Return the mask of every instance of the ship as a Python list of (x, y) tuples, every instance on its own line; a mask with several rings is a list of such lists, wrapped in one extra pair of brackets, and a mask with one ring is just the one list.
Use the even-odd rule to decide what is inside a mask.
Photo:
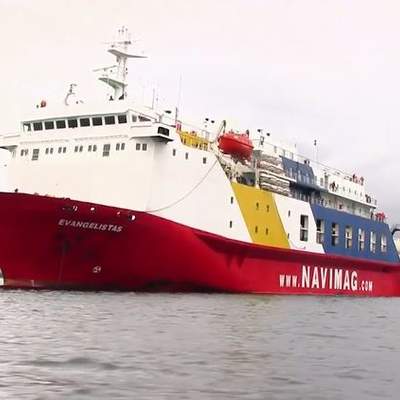
[(122, 28), (107, 50), (116, 59), (113, 66), (100, 69), (100, 81), (112, 91), (100, 102), (89, 102), (80, 98), (75, 84), (71, 84), (63, 101), (40, 100), (23, 119), (20, 132), (0, 134), (0, 284), (3, 288), (207, 292), (302, 295), (400, 296), (400, 264), (393, 237), (384, 213), (378, 210), (376, 200), (367, 192), (365, 179), (357, 174), (343, 172), (300, 155), (296, 147), (278, 142), (262, 131), (254, 133), (229, 127), (225, 119), (214, 131), (205, 126), (196, 129), (182, 120), (178, 112), (164, 111), (137, 103), (127, 95), (128, 61), (145, 62), (143, 54), (132, 51), (132, 42), (126, 28)]

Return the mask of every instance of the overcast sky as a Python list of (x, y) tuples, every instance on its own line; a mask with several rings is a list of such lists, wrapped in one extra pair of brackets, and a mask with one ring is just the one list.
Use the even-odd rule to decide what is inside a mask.
[(157, 86), (160, 99), (169, 107), (174, 106), (178, 100), (180, 76), (182, 81), (180, 100), (181, 117), (199, 121), (207, 116), (218, 121), (225, 119), (238, 128), (265, 128), (275, 137), (290, 143), (296, 143), (301, 153), (312, 156), (314, 139), (318, 140), (319, 161), (349, 172), (364, 176), (370, 193), (377, 198), (381, 209), (388, 212), (391, 222), (400, 222), (400, 163), (398, 155), (400, 142), (399, 96), (400, 90), (400, 2), (387, 0), (164, 0), (69, 0), (0, 0), (1, 88), (1, 128), (2, 132), (16, 130), (22, 113), (44, 98), (49, 102), (61, 102), (71, 82), (77, 83), (79, 92), (84, 99), (104, 96), (107, 90), (104, 84), (97, 82), (93, 69), (113, 64), (113, 57), (105, 52), (105, 44), (120, 26), (126, 25), (138, 40), (137, 46), (150, 56), (148, 60), (133, 61), (129, 77), (130, 95), (139, 101), (149, 102), (153, 86)]

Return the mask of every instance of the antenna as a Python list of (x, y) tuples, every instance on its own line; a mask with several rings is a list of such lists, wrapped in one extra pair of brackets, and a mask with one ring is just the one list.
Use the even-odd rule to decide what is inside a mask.
[(114, 97), (110, 96), (110, 100), (123, 100), (126, 96), (126, 89), (127, 85), (126, 80), (128, 72), (127, 63), (128, 58), (148, 58), (144, 55), (129, 53), (129, 47), (132, 43), (130, 34), (125, 26), (118, 30), (117, 40), (111, 42), (109, 47), (108, 52), (116, 57), (116, 65), (108, 67), (99, 68), (93, 71), (103, 71), (103, 75), (98, 79), (110, 86), (114, 89)]

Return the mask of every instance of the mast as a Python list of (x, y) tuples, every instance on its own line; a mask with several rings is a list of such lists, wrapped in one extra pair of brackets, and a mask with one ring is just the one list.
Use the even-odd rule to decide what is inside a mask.
[(108, 51), (110, 53), (116, 57), (116, 64), (112, 66), (98, 69), (103, 71), (103, 75), (98, 79), (110, 86), (114, 89), (114, 96), (110, 96), (110, 100), (123, 100), (126, 96), (126, 89), (127, 85), (126, 80), (128, 72), (127, 62), (128, 58), (148, 58), (143, 55), (129, 53), (129, 48), (132, 43), (130, 35), (126, 27), (123, 27), (118, 30), (118, 34), (117, 39), (113, 42), (111, 42)]

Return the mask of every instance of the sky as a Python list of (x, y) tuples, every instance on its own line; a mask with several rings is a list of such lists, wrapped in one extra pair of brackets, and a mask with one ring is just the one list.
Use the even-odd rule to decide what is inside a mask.
[(78, 94), (85, 99), (106, 97), (106, 85), (97, 81), (93, 69), (113, 64), (113, 57), (106, 53), (106, 42), (112, 40), (117, 30), (124, 24), (132, 32), (138, 50), (145, 52), (150, 58), (131, 62), (128, 93), (136, 100), (150, 104), (153, 87), (157, 90), (159, 103), (170, 109), (179, 104), (181, 119), (196, 123), (208, 117), (218, 122), (224, 119), (238, 129), (265, 129), (277, 140), (296, 144), (300, 153), (313, 158), (314, 153), (313, 142), (317, 140), (319, 161), (344, 171), (365, 177), (368, 192), (378, 200), (379, 208), (385, 211), (391, 223), (400, 223), (400, 186), (397, 182), (400, 172), (400, 115), (399, 111), (400, 75), (400, 2), (388, 0), (144, 0), (34, 0), (0, 0), (1, 98), (1, 133), (16, 131), (24, 114), (42, 99), (52, 102), (62, 102), (70, 83), (78, 84)]

